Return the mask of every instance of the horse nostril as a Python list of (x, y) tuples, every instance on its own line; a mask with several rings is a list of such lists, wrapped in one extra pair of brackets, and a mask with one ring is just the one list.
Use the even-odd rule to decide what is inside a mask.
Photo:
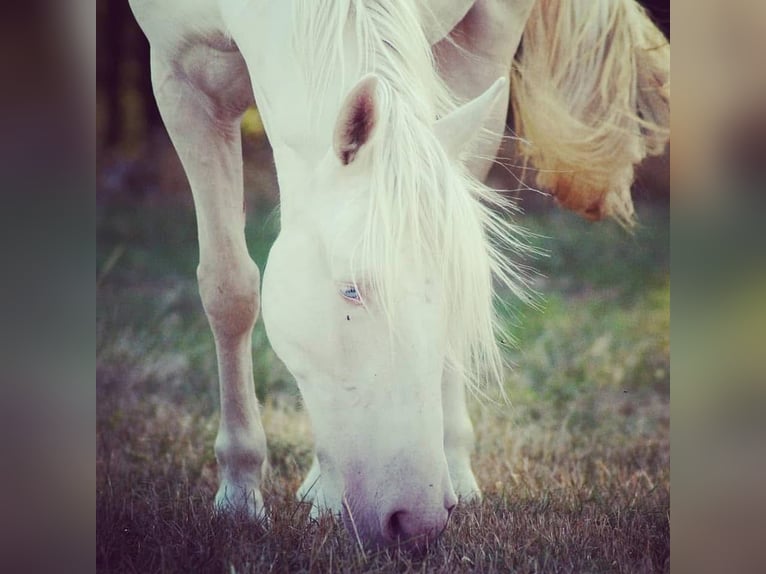
[(450, 517), (453, 511), (456, 507), (456, 504), (453, 504), (447, 508), (448, 518)]
[(403, 539), (407, 537), (403, 524), (403, 518), (407, 511), (397, 511), (390, 514), (384, 526), (384, 534), (389, 540), (393, 541), (399, 539)]
[(388, 543), (398, 542), (407, 542), (432, 540), (440, 535), (446, 526), (449, 516), (450, 509), (444, 509), (446, 513), (439, 516), (420, 515), (407, 510), (400, 510), (389, 513), (382, 524), (382, 535)]

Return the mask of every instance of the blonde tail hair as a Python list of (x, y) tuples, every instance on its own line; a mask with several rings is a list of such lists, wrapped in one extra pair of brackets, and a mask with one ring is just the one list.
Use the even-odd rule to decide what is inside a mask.
[(634, 166), (648, 155), (661, 155), (669, 138), (670, 48), (668, 41), (635, 0), (536, 0), (524, 32), (521, 50), (513, 71), (511, 88), (516, 131), (521, 140), (520, 153), (536, 170), (536, 185), (550, 191), (560, 204), (591, 219), (611, 216), (627, 227), (634, 222), (634, 211), (630, 191), (634, 176)]

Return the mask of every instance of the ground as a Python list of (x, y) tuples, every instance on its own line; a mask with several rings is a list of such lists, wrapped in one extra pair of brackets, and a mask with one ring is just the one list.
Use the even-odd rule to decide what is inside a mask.
[[(259, 319), (253, 341), (256, 389), (263, 404), (271, 467), (264, 494), (272, 516), (268, 528), (211, 512), (217, 477), (213, 443), (218, 420), (216, 367), (213, 343), (196, 290), (196, 230), (191, 206), (176, 199), (145, 198), (141, 201), (112, 199), (98, 206), (97, 398), (97, 569), (104, 572), (257, 572), (268, 571), (359, 572), (663, 572), (669, 570), (669, 215), (667, 205), (642, 206), (639, 229), (631, 236), (610, 222), (593, 226), (559, 210), (526, 216), (521, 223), (540, 235), (533, 240), (551, 254), (532, 263), (541, 272), (535, 285), (545, 299), (542, 311), (511, 303), (506, 318), (516, 341), (505, 389), (511, 404), (494, 399), (472, 401), (471, 409), (478, 436), (473, 466), (485, 496), (481, 503), (458, 507), (444, 536), (421, 557), (398, 551), (362, 552), (331, 515), (309, 520), (307, 505), (293, 499), (312, 457), (310, 428), (291, 377), (272, 352)], [(261, 269), (278, 224), (278, 216), (260, 206), (249, 218), (248, 236), (252, 254)]]

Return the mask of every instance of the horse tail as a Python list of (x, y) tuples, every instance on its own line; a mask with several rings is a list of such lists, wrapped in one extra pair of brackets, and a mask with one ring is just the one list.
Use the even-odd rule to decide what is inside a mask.
[(537, 0), (524, 30), (520, 52), (514, 65), (511, 89), (516, 132), (521, 139), (521, 156), (537, 170), (536, 185), (550, 191), (562, 205), (594, 220), (609, 215), (628, 227), (635, 220), (630, 190), (634, 177), (634, 166), (648, 155), (661, 155), (669, 138), (670, 44), (636, 0)]

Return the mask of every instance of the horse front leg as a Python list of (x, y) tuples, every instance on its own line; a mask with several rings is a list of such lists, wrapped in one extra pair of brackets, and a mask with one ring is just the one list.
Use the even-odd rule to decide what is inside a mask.
[(254, 518), (263, 512), (263, 503), (260, 487), (266, 460), (266, 441), (254, 388), (251, 348), (251, 335), (259, 310), (260, 273), (249, 254), (245, 243), (240, 119), (252, 97), (248, 74), (239, 54), (210, 52), (185, 65), (152, 53), (152, 77), (156, 97), (163, 119), (189, 179), (197, 215), (200, 257), (197, 274), (201, 300), (215, 339), (220, 387), (221, 415), (215, 446), (220, 481), (215, 500), (216, 507), (226, 511), (245, 512)]
[(310, 517), (317, 518), (323, 510), (332, 509), (332, 505), (328, 502), (322, 489), (321, 471), (316, 454), (313, 459), (311, 467), (296, 494), (296, 498), (302, 502), (307, 502), (311, 503)]
[(451, 481), (456, 494), (464, 502), (481, 498), (481, 492), (471, 467), (470, 457), (474, 447), (475, 440), (473, 427), (468, 412), (465, 391), (465, 381), (460, 375), (449, 369), (445, 369), (442, 381), (442, 403), (444, 419), (444, 447)]

